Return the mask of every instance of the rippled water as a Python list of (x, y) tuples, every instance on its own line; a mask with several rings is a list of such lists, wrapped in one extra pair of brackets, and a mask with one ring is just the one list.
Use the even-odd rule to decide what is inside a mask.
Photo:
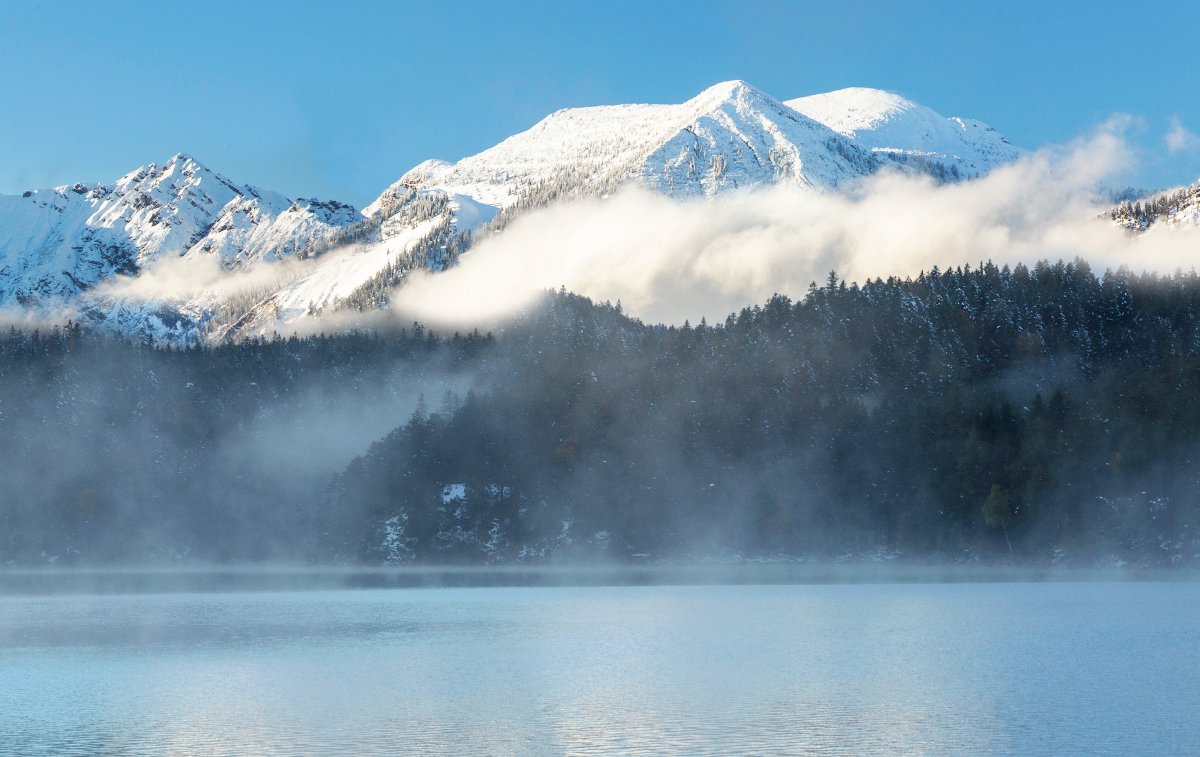
[(1140, 583), (1063, 583), (429, 589), (352, 590), (274, 593), (0, 597), (0, 753), (19, 755), (561, 754), (1012, 753), (1200, 754), (1200, 584)]

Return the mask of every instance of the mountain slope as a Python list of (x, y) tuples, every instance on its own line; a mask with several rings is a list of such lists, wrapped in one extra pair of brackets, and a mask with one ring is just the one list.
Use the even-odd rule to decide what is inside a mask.
[[(741, 81), (717, 83), (684, 103), (599, 106), (561, 110), (489, 149), (454, 163), (430, 159), (407, 172), (360, 214), (345, 204), (290, 198), (225, 179), (184, 154), (131, 172), (111, 186), (79, 184), (0, 198), (0, 307), (72, 305), (87, 323), (128, 335), (175, 343), (292, 331), (302, 319), (336, 310), (386, 307), (390, 290), (416, 268), (438, 271), (452, 265), (481, 230), (497, 231), (522, 212), (567, 198), (604, 196), (630, 183), (676, 198), (711, 198), (730, 191), (781, 184), (812, 192), (833, 192), (886, 167), (930, 173), (940, 180), (968, 179), (1020, 154), (986, 125), (962, 119), (945, 119), (929, 109), (880, 90), (853, 89), (782, 102)], [(123, 275), (138, 277), (156, 263), (176, 259), (203, 262), (220, 277), (255, 271), (253, 288), (181, 286), (191, 294), (136, 300), (124, 289), (96, 285)], [(265, 267), (284, 260), (301, 260), (303, 265)]]
[(1110, 217), (1113, 222), (1131, 231), (1144, 232), (1154, 227), (1177, 228), (1193, 228), (1200, 227), (1200, 183), (1133, 201), (1123, 201), (1110, 211)]
[(78, 184), (0, 197), (0, 305), (37, 305), (75, 296), (116, 274), (135, 274), (157, 261), (173, 257), (213, 255), (229, 270), (257, 262), (304, 254), (359, 217), (351, 206), (302, 199), (294, 203), (282, 195), (246, 185), (239, 186), (181, 153), (160, 166), (153, 163), (128, 173), (111, 186)]
[(1022, 153), (989, 125), (972, 119), (944, 117), (931, 109), (889, 92), (867, 88), (847, 88), (841, 90), (788, 100), (786, 105), (852, 140), (860, 147), (878, 153), (896, 153), (924, 158), (954, 169), (962, 178), (984, 173), (1000, 165), (1014, 160)]
[(713, 196), (722, 191), (781, 182), (825, 190), (875, 171), (877, 160), (849, 140), (741, 81), (718, 84), (679, 105), (616, 105), (561, 110), (488, 150), (457, 162), (429, 161), (416, 166), (363, 211), (368, 214), (380, 211), (411, 190), (437, 190), (498, 209), (539, 199), (572, 194), (597, 195), (611, 192), (629, 180), (676, 197)]
[(227, 335), (288, 330), (299, 320), (350, 304), (357, 307), (386, 305), (386, 291), (417, 266), (437, 270), (453, 263), (456, 253), (469, 246), (471, 235), (506, 213), (506, 217), (565, 197), (605, 195), (630, 182), (676, 197), (711, 197), (725, 191), (782, 183), (825, 192), (877, 170), (879, 160), (832, 130), (807, 118), (742, 81), (720, 83), (679, 105), (616, 105), (561, 110), (491, 148), (453, 164), (431, 159), (410, 170), (362, 211), (369, 220), (359, 246), (316, 260), (312, 269), (288, 287), (258, 303), (226, 331)]

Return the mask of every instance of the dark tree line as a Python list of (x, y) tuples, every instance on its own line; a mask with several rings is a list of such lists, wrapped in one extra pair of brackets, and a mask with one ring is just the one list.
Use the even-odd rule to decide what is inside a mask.
[[(103, 340), (71, 328), (48, 334), (9, 333), (0, 343), (0, 561), (283, 558), (325, 561), (486, 561), (902, 555), (919, 559), (1161, 563), (1200, 563), (1200, 406), (1200, 276), (1094, 272), (1077, 260), (1001, 269), (991, 264), (853, 284), (832, 275), (795, 302), (782, 295), (716, 323), (670, 327), (640, 323), (613, 306), (559, 291), (493, 336), (436, 336), (418, 326), (393, 332), (265, 341), (170, 352)], [(322, 469), (322, 446), (388, 405), (407, 409), (359, 447), (366, 453)], [(346, 397), (368, 412), (346, 416)], [(393, 399), (419, 394), (415, 409)]]
[(94, 560), (113, 562), (308, 559), (317, 540), (318, 512), (329, 476), (353, 455), (336, 462), (340, 437), (370, 443), (358, 428), (397, 412), (396, 423), (412, 410), (408, 397), (419, 387), (434, 387), (476, 360), (491, 340), (477, 334), (440, 338), (419, 327), (387, 333), (248, 341), (214, 347), (165, 350), (99, 337), (73, 326), (48, 332), (9, 332), (0, 338), (0, 565)]
[(796, 303), (781, 295), (715, 325), (646, 326), (609, 307), (563, 293), (503, 335), (484, 392), (470, 394), (446, 411), (415, 416), (335, 478), (328, 510), (333, 554), (358, 559), (508, 560), (535, 557), (837, 556), (889, 553), (940, 558), (1160, 562), (1197, 561), (1200, 471), (1195, 454), (1200, 415), (1194, 399), (1200, 389), (1200, 280), (1193, 273), (1164, 277), (1120, 271), (1097, 277), (1082, 261), (1002, 269), (990, 264), (855, 285), (832, 276)]

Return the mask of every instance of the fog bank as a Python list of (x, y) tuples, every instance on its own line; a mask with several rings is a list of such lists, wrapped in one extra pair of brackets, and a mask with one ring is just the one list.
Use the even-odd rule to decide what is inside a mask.
[(940, 185), (925, 177), (888, 172), (871, 178), (843, 194), (821, 194), (780, 186), (697, 201), (679, 201), (633, 187), (609, 198), (575, 201), (532, 212), (493, 236), (480, 240), (455, 268), (438, 274), (416, 273), (392, 295), (393, 307), (403, 319), (458, 326), (490, 322), (528, 306), (540, 290), (563, 287), (599, 300), (620, 301), (628, 313), (654, 323), (719, 318), (778, 293), (799, 296), (834, 270), (845, 280), (914, 275), (922, 270), (991, 260), (999, 264), (1032, 263), (1040, 259), (1084, 257), (1098, 270), (1123, 265), (1168, 271), (1192, 265), (1200, 236), (1197, 230), (1156, 229), (1138, 238), (1100, 217), (1111, 205), (1101, 186), (1131, 164), (1134, 156), (1121, 134), (1123, 123), (1117, 119), (1070, 145), (1043, 149), (974, 181)]

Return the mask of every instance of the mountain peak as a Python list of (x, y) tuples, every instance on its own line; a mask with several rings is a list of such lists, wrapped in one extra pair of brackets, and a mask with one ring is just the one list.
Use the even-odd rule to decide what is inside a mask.
[[(252, 186), (233, 183), (183, 151), (130, 172), (112, 186), (68, 185), (42, 195), (30, 191), (24, 198), (0, 198), (0, 256), (0, 303), (80, 297), (103, 279), (119, 274), (133, 274), (157, 260), (184, 255), (215, 258), (228, 270), (259, 262), (320, 253), (317, 269), (274, 295), (261, 312), (271, 327), (348, 299), (371, 281), (385, 281), (402, 256), (415, 255), (431, 267), (445, 265), (447, 238), (469, 245), (470, 236), (502, 213), (516, 214), (570, 197), (602, 197), (628, 184), (674, 197), (713, 197), (723, 192), (783, 184), (804, 191), (828, 192), (886, 167), (930, 174), (948, 181), (979, 175), (1021, 153), (985, 124), (946, 117), (893, 93), (861, 86), (784, 102), (737, 78), (713, 84), (684, 102), (669, 104), (621, 104), (562, 109), (486, 150), (453, 163), (428, 160), (406, 173), (360, 214), (348, 205), (287, 197)], [(376, 220), (346, 234), (364, 215)], [(339, 252), (335, 248), (349, 240), (357, 245)]]
[(714, 83), (683, 103), (610, 105), (564, 109), (553, 112), (526, 131), (511, 136), (491, 148), (452, 164), (428, 161), (412, 169), (363, 211), (367, 216), (419, 189), (467, 197), (498, 209), (519, 202), (534, 203), (563, 194), (604, 194), (631, 180), (675, 196), (710, 195), (726, 189), (783, 182), (826, 190), (877, 170), (882, 165), (896, 165), (952, 179), (977, 175), (1019, 154), (991, 129), (965, 126), (893, 93), (861, 86), (787, 102), (781, 101), (739, 78)]
[(996, 166), (1016, 159), (1022, 153), (990, 127), (978, 121), (945, 117), (930, 108), (888, 91), (860, 86), (785, 101), (785, 105), (851, 139), (863, 147), (876, 152), (907, 155), (920, 160), (938, 163), (966, 175), (985, 173)]
[(236, 187), (228, 180), (216, 173), (187, 153), (179, 152), (160, 164), (156, 161), (139, 167), (121, 177), (117, 182), (117, 186), (156, 186), (160, 182), (178, 173), (189, 177), (198, 174), (207, 174), (212, 176), (216, 182), (223, 184), (236, 193), (241, 194), (242, 190)]
[(742, 80), (735, 79), (717, 83), (707, 88), (689, 100), (688, 103), (708, 103), (751, 100), (763, 100), (775, 102), (774, 98), (764, 92)]
[(710, 86), (701, 92), (698, 96), (711, 96), (728, 97), (733, 95), (740, 90), (747, 89), (755, 89), (739, 78), (716, 83)]
[[(103, 280), (120, 274), (133, 275), (156, 260), (191, 254), (216, 256), (226, 268), (306, 254), (358, 219), (354, 208), (334, 202), (302, 201), (291, 213), (292, 202), (281, 194), (248, 185), (239, 185), (205, 167), (190, 154), (178, 152), (164, 162), (142, 165), (110, 185), (69, 184), (46, 193), (30, 191), (21, 197), (0, 197), (0, 306), (14, 303), (49, 303), (61, 299), (74, 300)], [(153, 311), (146, 321), (142, 325), (151, 328)]]
[(940, 115), (897, 94), (879, 89), (860, 87), (852, 87), (786, 101), (786, 105), (807, 116), (823, 123), (846, 136), (853, 137), (861, 130), (870, 130), (906, 112), (918, 109), (941, 119)]
[(162, 165), (160, 174), (168, 175), (177, 170), (182, 173), (187, 174), (205, 173), (213, 175), (223, 182), (227, 181), (217, 173), (188, 153), (178, 152)]

